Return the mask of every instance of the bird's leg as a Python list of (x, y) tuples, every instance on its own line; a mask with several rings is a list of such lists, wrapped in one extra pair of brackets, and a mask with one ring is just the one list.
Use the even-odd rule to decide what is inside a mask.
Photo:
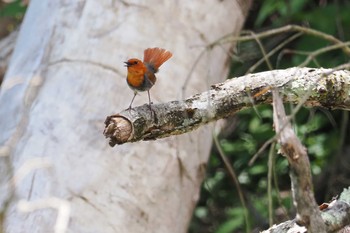
[(150, 107), (152, 103), (151, 100), (149, 90), (147, 90), (149, 101), (149, 105)]
[(150, 96), (149, 90), (147, 90), (149, 101), (149, 106), (152, 116), (153, 114), (153, 110), (151, 105), (152, 105), (151, 99)]
[(137, 94), (136, 90), (135, 92), (134, 90), (134, 95), (130, 104), (128, 108), (126, 109), (130, 111), (132, 106), (132, 104)]

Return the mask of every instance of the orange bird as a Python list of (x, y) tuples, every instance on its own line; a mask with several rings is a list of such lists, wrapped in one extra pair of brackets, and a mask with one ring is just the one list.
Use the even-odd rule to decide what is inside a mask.
[(149, 104), (151, 107), (151, 100), (149, 91), (151, 87), (155, 84), (156, 80), (156, 76), (155, 75), (162, 64), (172, 57), (172, 53), (164, 49), (160, 48), (149, 48), (144, 51), (144, 56), (143, 63), (141, 60), (134, 58), (130, 59), (125, 63), (128, 71), (127, 76), (127, 82), (130, 88), (134, 91), (134, 95), (128, 109), (130, 110), (133, 102), (136, 96), (138, 91), (148, 91)]

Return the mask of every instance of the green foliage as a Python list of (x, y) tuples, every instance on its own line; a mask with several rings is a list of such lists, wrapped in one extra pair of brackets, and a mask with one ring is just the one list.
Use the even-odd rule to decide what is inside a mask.
[[(17, 0), (17, 1), (10, 3), (4, 3), (0, 1), (0, 39), (4, 37), (14, 30), (21, 21), (24, 15), (26, 9), (27, 8), (20, 3), (22, 2)], [(2, 77), (0, 77), (0, 85), (1, 83)]]
[[(263, 144), (274, 136), (271, 106), (257, 106), (256, 109), (245, 109), (235, 115), (236, 127), (230, 135), (220, 139), (220, 144), (231, 164), (238, 178), (245, 200), (248, 204), (250, 229), (262, 230), (268, 228), (268, 198), (267, 193), (268, 149), (263, 152), (252, 166), (247, 166), (250, 160)], [(313, 29), (328, 33), (343, 41), (350, 40), (350, 24), (350, 1), (326, 1), (320, 6), (320, 1), (304, 0), (266, 0), (256, 1), (245, 26), (247, 30), (259, 31), (263, 28), (274, 28), (288, 24), (307, 25)], [(215, 147), (208, 163), (207, 175), (201, 191), (201, 197), (191, 223), (190, 232), (212, 233), (245, 232), (245, 223), (242, 204), (239, 199), (238, 192)], [(295, 115), (292, 123), (297, 135), (307, 149), (310, 158), (312, 171), (315, 178), (327, 176), (328, 168), (334, 156), (340, 149), (342, 138), (341, 132), (346, 125), (346, 115), (341, 111), (330, 111), (322, 109), (309, 109), (303, 108)], [(272, 197), (274, 222), (286, 220), (294, 217), (294, 211), (290, 189), (288, 162), (284, 157), (277, 155), (273, 167)], [(287, 45), (270, 58), (274, 68), (286, 68), (300, 65), (309, 53), (330, 45), (329, 40), (309, 35), (303, 35)], [(240, 42), (231, 67), (229, 77), (235, 77), (245, 74), (251, 66), (257, 62), (262, 56), (256, 41)], [(306, 65), (314, 67), (334, 67), (349, 61), (349, 57), (340, 50), (335, 50), (317, 56), (314, 61)], [(270, 51), (283, 41), (290, 37), (294, 33), (286, 33), (261, 40), (266, 52)], [(320, 190), (315, 184), (316, 194), (325, 194), (330, 190), (321, 185), (326, 190)], [(258, 67), (254, 72), (264, 71), (269, 68), (264, 64)], [(294, 105), (285, 105), (288, 115), (293, 111)], [(319, 202), (326, 201), (324, 196), (318, 195)], [(280, 146), (276, 145), (275, 152)]]
[(242, 224), (242, 222), (244, 222), (243, 214), (242, 214), (244, 210), (243, 209), (238, 207), (239, 208), (229, 208), (226, 212), (226, 213), (229, 218), (229, 220), (222, 224), (215, 232), (216, 233), (229, 233), (234, 231), (240, 228)]
[(11, 17), (15, 18), (20, 19), (22, 18), (26, 10), (26, 7), (22, 4), (20, 0), (18, 0), (11, 3), (5, 4), (0, 8), (0, 18), (5, 17)]
[(255, 23), (255, 27), (257, 28), (263, 26), (263, 23), (267, 21), (271, 17), (275, 17), (275, 20), (272, 21), (268, 23), (271, 23), (275, 27), (283, 25), (287, 23), (292, 19), (294, 15), (296, 15), (301, 11), (302, 11), (306, 4), (311, 1), (305, 0), (297, 0), (289, 1), (277, 0), (279, 1), (273, 0), (264, 0), (266, 1), (262, 1)]

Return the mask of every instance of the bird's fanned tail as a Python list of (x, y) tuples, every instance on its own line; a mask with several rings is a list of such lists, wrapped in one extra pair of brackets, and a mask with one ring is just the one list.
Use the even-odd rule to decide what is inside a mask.
[(172, 57), (172, 53), (164, 49), (156, 47), (157, 48), (149, 48), (144, 51), (144, 63), (146, 63), (154, 67), (156, 72), (161, 65), (165, 62)]

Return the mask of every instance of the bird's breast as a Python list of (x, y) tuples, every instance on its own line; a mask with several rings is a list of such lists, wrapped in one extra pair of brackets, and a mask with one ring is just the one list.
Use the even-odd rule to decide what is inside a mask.
[(156, 81), (156, 78), (153, 72), (147, 72), (143, 75), (128, 75), (127, 78), (127, 82), (129, 86), (133, 89), (140, 91), (144, 91), (148, 90), (153, 86)]
[(127, 77), (127, 82), (129, 86), (133, 89), (142, 89), (142, 88), (144, 81), (144, 76), (142, 75), (132, 75), (128, 74)]

